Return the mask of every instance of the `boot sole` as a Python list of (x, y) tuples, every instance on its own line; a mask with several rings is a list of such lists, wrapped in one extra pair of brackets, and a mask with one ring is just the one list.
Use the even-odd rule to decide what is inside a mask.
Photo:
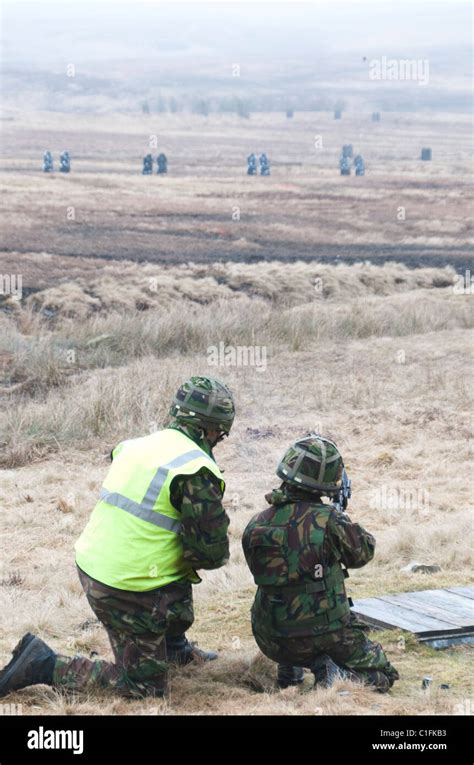
[(11, 661), (0, 674), (0, 698), (15, 690), (14, 688), (9, 688), (8, 684), (13, 673), (24, 659), (28, 657), (33, 647), (36, 636), (31, 633), (27, 633), (18, 643), (12, 651), (13, 657)]

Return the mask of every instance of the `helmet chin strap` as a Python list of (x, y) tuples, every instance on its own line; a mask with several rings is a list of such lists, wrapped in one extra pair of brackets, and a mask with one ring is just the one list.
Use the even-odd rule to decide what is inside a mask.
[(211, 441), (208, 435), (208, 433), (206, 429), (202, 428), (202, 431), (201, 431), (208, 442), (212, 450), (220, 441), (221, 441), (228, 435), (224, 432), (222, 432), (212, 441)]
[(209, 441), (211, 448), (213, 448), (227, 436), (227, 434), (223, 433), (221, 433), (213, 442)]

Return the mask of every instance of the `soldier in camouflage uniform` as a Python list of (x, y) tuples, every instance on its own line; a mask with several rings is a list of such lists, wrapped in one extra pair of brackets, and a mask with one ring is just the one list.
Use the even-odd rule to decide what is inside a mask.
[(350, 611), (351, 602), (346, 595), (345, 584), (348, 568), (361, 568), (373, 558), (375, 545), (375, 538), (334, 506), (322, 502), (323, 495), (332, 497), (340, 490), (343, 462), (335, 443), (314, 434), (310, 434), (296, 442), (287, 450), (277, 469), (277, 474), (283, 481), (280, 487), (265, 495), (270, 507), (254, 516), (244, 531), (243, 546), (245, 557), (258, 587), (252, 610), (252, 629), (257, 644), (266, 656), (278, 663), (278, 685), (284, 687), (302, 682), (304, 667), (314, 672), (316, 684), (326, 687), (338, 676), (355, 678), (386, 692), (399, 677), (380, 645), (369, 640), (367, 636), (368, 629)]
[[(125, 443), (113, 451), (113, 463), (103, 486), (108, 486), (115, 462), (119, 462), (119, 473), (127, 472), (131, 461), (126, 459), (127, 444), (134, 455), (136, 446), (150, 443), (153, 449), (165, 439), (184, 448), (175, 461), (175, 476), (169, 484), (169, 500), (180, 525), (179, 535), (170, 534), (169, 525), (177, 522), (165, 516), (167, 534), (152, 539), (152, 546), (164, 538), (163, 562), (172, 544), (177, 552), (164, 586), (149, 588), (145, 573), (144, 585), (138, 577), (120, 580), (121, 572), (129, 567), (134, 545), (138, 551), (138, 566), (141, 559), (141, 543), (145, 554), (146, 536), (152, 534), (154, 520), (149, 523), (134, 520), (141, 506), (126, 498), (122, 508), (134, 514), (122, 513), (119, 494), (107, 495), (108, 499), (98, 503), (76, 547), (77, 559), (87, 561), (87, 567), (101, 564), (99, 558), (107, 558), (111, 571), (115, 562), (117, 582), (105, 568), (107, 584), (78, 567), (79, 577), (90, 606), (106, 630), (114, 653), (115, 663), (83, 656), (70, 657), (57, 654), (39, 638), (27, 632), (13, 651), (13, 658), (0, 674), (0, 696), (31, 684), (44, 683), (72, 691), (104, 688), (127, 697), (162, 696), (166, 694), (168, 662), (183, 663), (216, 659), (218, 654), (201, 650), (187, 640), (185, 633), (194, 621), (192, 585), (201, 581), (195, 570), (220, 568), (229, 559), (228, 518), (222, 504), (224, 486), (212, 454), (213, 447), (229, 433), (235, 413), (232, 395), (227, 387), (213, 378), (193, 377), (180, 387), (170, 410), (173, 420), (166, 430)], [(101, 533), (101, 525), (111, 518), (114, 525), (125, 523), (125, 546), (119, 549), (117, 540)], [(167, 456), (155, 474), (163, 482), (173, 463)], [(184, 460), (190, 458), (199, 460), (203, 466), (195, 473), (192, 465), (185, 473)], [(83, 553), (88, 547), (93, 550), (95, 559)], [(160, 566), (150, 577), (161, 575)], [(114, 544), (120, 552), (114, 558)], [(122, 586), (110, 586), (110, 580)], [(94, 548), (95, 537), (100, 540)]]

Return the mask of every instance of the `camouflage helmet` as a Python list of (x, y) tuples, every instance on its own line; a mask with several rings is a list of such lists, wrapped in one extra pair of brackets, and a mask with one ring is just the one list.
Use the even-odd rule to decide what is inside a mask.
[(183, 383), (178, 390), (168, 413), (181, 422), (206, 428), (220, 430), (228, 435), (230, 431), (235, 415), (235, 408), (232, 393), (226, 385), (215, 378), (200, 376), (193, 376)]
[(309, 490), (329, 495), (336, 493), (340, 488), (343, 466), (343, 460), (335, 444), (328, 439), (314, 433), (310, 433), (294, 442), (287, 450), (280, 461), (276, 473), (284, 481), (294, 485), (303, 487)]

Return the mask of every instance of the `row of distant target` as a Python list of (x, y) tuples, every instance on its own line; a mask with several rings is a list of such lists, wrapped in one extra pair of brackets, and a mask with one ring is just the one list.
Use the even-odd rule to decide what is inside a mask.
[[(65, 173), (69, 173), (71, 169), (71, 159), (68, 151), (63, 151), (60, 156), (60, 162), (59, 171)], [(54, 172), (54, 162), (52, 154), (49, 150), (46, 150), (43, 155), (43, 172), (50, 173)], [(153, 158), (151, 154), (147, 154), (143, 160), (143, 168), (142, 173), (146, 175), (152, 174), (153, 170)], [(158, 174), (167, 173), (167, 159), (165, 154), (161, 153), (157, 158)]]
[[(359, 154), (354, 157), (352, 144), (343, 145), (339, 165), (341, 175), (350, 175), (353, 161), (356, 176), (365, 176), (365, 163), (363, 157)], [(267, 155), (263, 152), (258, 158), (254, 152), (247, 157), (247, 175), (258, 175), (258, 164), (261, 176), (270, 176), (270, 164)], [(69, 173), (71, 168), (70, 156), (68, 151), (63, 151), (60, 156), (60, 172)], [(152, 154), (147, 154), (143, 159), (142, 175), (152, 175), (154, 162)], [(47, 173), (54, 172), (53, 158), (50, 151), (45, 151), (43, 157), (43, 171)], [(156, 158), (157, 174), (164, 174), (168, 172), (166, 155), (162, 153)], [(421, 160), (429, 162), (432, 158), (432, 152), (430, 148), (421, 148)]]
[[(353, 146), (349, 144), (342, 147), (342, 151), (339, 162), (340, 172), (341, 175), (350, 175), (352, 167), (352, 159), (356, 176), (361, 176), (365, 175), (365, 163), (363, 157), (359, 154), (353, 157)], [(430, 161), (432, 158), (432, 150), (429, 148), (422, 148), (420, 159), (423, 161)]]
[[(43, 172), (54, 172), (53, 158), (51, 152), (48, 150), (43, 153)], [(71, 168), (70, 161), (70, 156), (68, 151), (63, 151), (60, 156), (60, 172), (69, 173)]]

